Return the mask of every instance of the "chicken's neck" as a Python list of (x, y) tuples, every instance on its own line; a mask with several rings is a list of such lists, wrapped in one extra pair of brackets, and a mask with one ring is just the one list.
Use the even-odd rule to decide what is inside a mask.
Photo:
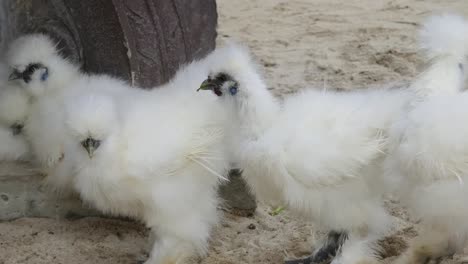
[(249, 88), (239, 93), (233, 105), (235, 114), (237, 128), (235, 128), (244, 139), (252, 139), (254, 140), (261, 136), (272, 124), (280, 111), (280, 105), (276, 99), (267, 89), (265, 83), (259, 78), (250, 81)]

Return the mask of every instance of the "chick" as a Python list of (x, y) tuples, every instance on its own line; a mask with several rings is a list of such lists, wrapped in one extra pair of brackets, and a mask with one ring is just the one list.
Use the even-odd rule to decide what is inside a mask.
[(330, 254), (340, 253), (333, 263), (357, 263), (363, 261), (375, 261), (372, 243), (383, 235), (391, 223), (391, 218), (383, 207), (381, 198), (383, 166), (383, 161), (387, 147), (387, 131), (396, 118), (400, 116), (410, 98), (405, 91), (381, 89), (346, 92), (323, 91), (310, 89), (288, 97), (284, 102), (278, 102), (269, 91), (245, 49), (229, 45), (227, 54), (219, 65), (213, 67), (207, 80), (200, 85), (200, 90), (211, 90), (220, 98), (219, 102), (226, 108), (229, 115), (226, 131), (230, 155), (242, 170), (246, 181), (260, 200), (274, 204), (283, 204), (295, 211), (307, 216), (326, 230), (330, 231), (328, 241), (309, 258), (287, 263), (305, 263), (326, 261)]
[[(71, 173), (70, 163), (65, 161), (64, 145), (67, 141), (64, 122), (65, 99), (88, 92), (86, 81), (89, 77), (81, 72), (78, 66), (63, 58), (59, 53), (54, 42), (44, 34), (31, 34), (20, 37), (12, 42), (7, 52), (7, 64), (12, 68), (9, 79), (11, 83), (19, 84), (26, 93), (31, 97), (30, 114), (24, 128), (26, 136), (31, 145), (32, 154), (46, 175), (45, 184), (58, 193), (67, 194), (72, 191), (69, 174)], [(117, 94), (128, 89), (127, 84), (120, 80), (103, 75), (94, 77), (109, 85), (100, 86), (96, 85), (97, 89), (110, 89)]]
[[(31, 150), (35, 160), (47, 175), (46, 180), (55, 190), (67, 192), (70, 190), (70, 183), (65, 181), (66, 177), (59, 176), (59, 171), (64, 172), (70, 169), (60, 167), (64, 156), (63, 145), (65, 141), (63, 125), (63, 94), (69, 84), (81, 76), (78, 67), (64, 59), (59, 55), (54, 42), (44, 34), (32, 34), (23, 36), (13, 41), (7, 50), (6, 61), (11, 69), (10, 82), (18, 84), (31, 97), (30, 114), (24, 126), (24, 132), (31, 145)], [(55, 176), (60, 178), (55, 180)]]

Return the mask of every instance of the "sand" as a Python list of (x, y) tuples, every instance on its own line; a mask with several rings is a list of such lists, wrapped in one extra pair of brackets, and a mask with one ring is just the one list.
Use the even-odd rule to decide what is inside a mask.
[[(294, 0), (218, 0), (219, 20), (219, 42), (232, 37), (247, 44), (263, 66), (269, 86), (280, 97), (307, 86), (322, 88), (351, 89), (409, 81), (417, 72), (421, 62), (416, 52), (416, 30), (419, 23), (429, 14), (445, 11), (456, 11), (468, 16), (468, 3), (464, 0)], [(52, 264), (108, 264), (135, 264), (137, 259), (144, 259), (147, 230), (137, 223), (106, 219), (86, 218), (73, 221), (50, 219), (21, 219), (0, 224), (0, 264)], [(322, 233), (304, 220), (296, 219), (287, 212), (274, 216), (269, 215), (270, 208), (261, 205), (257, 213), (249, 218), (226, 214), (224, 219), (214, 233), (208, 257), (193, 263), (212, 264), (262, 263), (269, 264), (282, 263), (284, 258), (307, 254)], [(389, 201), (388, 206), (398, 223), (391, 235), (383, 244), (388, 262), (404, 250), (409, 240), (417, 234), (417, 226), (395, 202)], [(460, 263), (467, 255), (457, 255), (452, 258), (443, 259), (443, 263)]]

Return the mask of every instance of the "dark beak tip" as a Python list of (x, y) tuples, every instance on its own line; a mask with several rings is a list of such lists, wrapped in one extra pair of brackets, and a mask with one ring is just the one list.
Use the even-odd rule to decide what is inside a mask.
[(81, 144), (85, 149), (88, 154), (89, 158), (92, 159), (94, 155), (94, 152), (100, 147), (101, 143), (101, 141), (93, 139), (94, 138), (89, 138), (81, 142)]
[(12, 132), (14, 136), (21, 134), (23, 130), (23, 125), (18, 124), (16, 125), (11, 126)]
[(215, 85), (208, 81), (204, 81), (197, 90), (197, 91), (204, 90), (213, 90), (215, 89)]
[(18, 80), (20, 78), (18, 74), (14, 73), (13, 73), (9, 76), (8, 80), (11, 81)]
[(89, 147), (87, 147), (85, 148), (89, 158), (92, 159), (94, 155), (94, 150)]

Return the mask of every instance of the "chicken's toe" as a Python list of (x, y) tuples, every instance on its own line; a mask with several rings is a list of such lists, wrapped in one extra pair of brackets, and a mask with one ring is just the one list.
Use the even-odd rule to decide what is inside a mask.
[(307, 257), (302, 259), (290, 260), (284, 262), (284, 264), (312, 264), (312, 256)]

